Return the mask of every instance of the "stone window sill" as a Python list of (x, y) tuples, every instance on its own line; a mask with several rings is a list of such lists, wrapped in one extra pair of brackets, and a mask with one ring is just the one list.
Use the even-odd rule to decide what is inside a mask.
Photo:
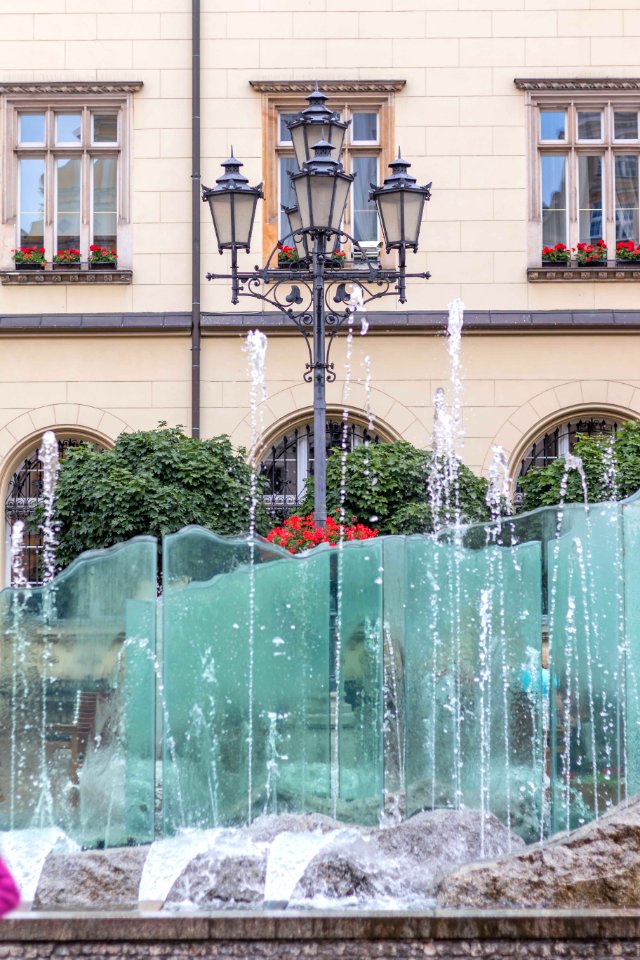
[(132, 271), (123, 269), (109, 270), (90, 270), (81, 268), (76, 270), (55, 271), (50, 269), (32, 271), (0, 270), (0, 282), (4, 285), (72, 284), (76, 283), (89, 284), (132, 284)]
[(564, 265), (544, 266), (527, 269), (527, 282), (584, 282), (593, 281), (600, 282), (623, 281), (640, 281), (640, 264), (621, 265), (613, 263), (607, 263), (606, 265), (581, 267), (576, 265)]

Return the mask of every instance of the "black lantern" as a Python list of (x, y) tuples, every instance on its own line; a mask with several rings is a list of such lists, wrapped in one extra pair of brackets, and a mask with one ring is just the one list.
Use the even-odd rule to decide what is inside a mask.
[(249, 187), (247, 179), (239, 172), (243, 163), (234, 157), (232, 148), (230, 158), (221, 164), (226, 172), (216, 180), (217, 187), (212, 188), (202, 187), (203, 201), (209, 203), (220, 254), (225, 248), (235, 251), (243, 249), (249, 252), (251, 236), (258, 198), (263, 198), (262, 183), (255, 187)]
[(408, 175), (407, 170), (412, 165), (402, 158), (399, 151), (397, 159), (390, 164), (394, 174), (385, 180), (383, 186), (371, 185), (372, 189), (368, 198), (375, 201), (383, 231), (387, 250), (402, 248), (410, 248), (417, 251), (423, 209), (425, 201), (430, 198), (431, 183), (425, 186), (416, 186), (416, 179)]
[(313, 159), (313, 148), (320, 141), (325, 141), (329, 143), (335, 152), (334, 157), (339, 162), (347, 127), (351, 121), (343, 122), (338, 114), (328, 109), (325, 104), (327, 96), (316, 88), (307, 98), (310, 105), (294, 119), (287, 124), (291, 133), (293, 146), (299, 168), (302, 169), (303, 165)]
[(350, 187), (354, 177), (345, 173), (338, 162), (330, 157), (333, 148), (329, 142), (321, 140), (314, 147), (315, 157), (303, 166), (300, 172), (292, 175), (291, 179), (296, 191), (302, 228), (316, 233), (339, 232)]
[(297, 205), (293, 205), (287, 208), (283, 205), (282, 209), (286, 216), (289, 227), (289, 231), (292, 235), (292, 241), (295, 246), (298, 256), (300, 260), (307, 259), (309, 255), (307, 240), (306, 235), (302, 233), (302, 221), (299, 209)]

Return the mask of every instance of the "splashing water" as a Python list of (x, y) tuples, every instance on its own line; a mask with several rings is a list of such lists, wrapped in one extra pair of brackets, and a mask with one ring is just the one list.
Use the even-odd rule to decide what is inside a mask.
[(9, 822), (11, 831), (15, 828), (16, 794), (19, 773), (22, 780), (25, 757), (24, 750), (19, 750), (18, 741), (18, 724), (24, 730), (24, 719), (25, 705), (28, 701), (28, 685), (26, 679), (26, 638), (23, 621), (24, 608), (26, 600), (25, 594), (18, 592), (30, 589), (24, 568), (24, 521), (15, 521), (11, 531), (11, 583), (14, 590), (12, 597), (12, 620), (11, 625), (12, 653), (11, 704), (10, 802)]
[(39, 450), (39, 458), (42, 464), (42, 484), (43, 522), (40, 528), (43, 539), (43, 575), (42, 579), (44, 584), (50, 583), (53, 579), (55, 574), (58, 526), (54, 519), (54, 497), (59, 467), (58, 441), (53, 431), (47, 431), (43, 437), (41, 446)]
[(247, 788), (248, 820), (252, 822), (253, 798), (253, 752), (254, 730), (253, 704), (254, 698), (255, 622), (255, 548), (257, 499), (257, 449), (259, 438), (262, 432), (258, 409), (259, 402), (266, 400), (265, 364), (268, 341), (266, 336), (258, 329), (247, 333), (245, 349), (248, 356), (248, 371), (250, 378), (251, 461), (249, 537), (250, 557), (249, 590), (249, 634), (248, 638), (249, 652), (248, 707), (248, 784)]
[(509, 476), (508, 459), (505, 449), (496, 444), (492, 449), (492, 459), (488, 473), (488, 488), (486, 496), (486, 502), (489, 509), (492, 522), (497, 525), (504, 515), (511, 515), (512, 510), (511, 499), (511, 486)]
[(615, 501), (619, 500), (618, 481), (618, 471), (614, 448), (615, 436), (612, 436), (606, 446), (603, 455), (603, 464), (604, 468), (603, 481), (605, 490), (608, 495), (608, 500)]

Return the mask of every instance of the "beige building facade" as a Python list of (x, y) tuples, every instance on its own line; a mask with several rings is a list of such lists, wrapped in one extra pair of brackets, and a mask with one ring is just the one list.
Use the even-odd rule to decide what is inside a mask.
[[(207, 207), (199, 202), (199, 183), (213, 184), (232, 146), (251, 184), (265, 181), (250, 253), (240, 257), (245, 269), (264, 263), (281, 233), (280, 204), (286, 202), (292, 151), (285, 120), (300, 109), (316, 80), (350, 124), (344, 161), (360, 186), (345, 214), (347, 227), (375, 257), (379, 238), (366, 198), (367, 177), (381, 183), (399, 144), (419, 183), (433, 182), (417, 255), (409, 255), (410, 270), (431, 272), (431, 280), (410, 282), (405, 306), (390, 296), (369, 309), (370, 331), (354, 337), (349, 405), (357, 443), (372, 433), (382, 440), (404, 438), (423, 448), (430, 444), (434, 390), (448, 387), (449, 363), (443, 334), (447, 304), (459, 296), (465, 303), (463, 458), (473, 470), (486, 472), (495, 443), (506, 447), (514, 479), (527, 459), (564, 452), (578, 423), (605, 430), (640, 413), (640, 263), (616, 264), (617, 242), (639, 243), (640, 11), (632, 0), (205, 0), (111, 0), (25, 0), (0, 16), (0, 507), (4, 529), (33, 496), (37, 470), (35, 452), (44, 429), (109, 446), (123, 430), (151, 428), (164, 421), (206, 438), (226, 432), (238, 446), (251, 444), (245, 333), (259, 326), (268, 334), (267, 398), (261, 405), (262, 438), (258, 453), (277, 475), (282, 506), (295, 501), (308, 464), (312, 389), (302, 378), (307, 357), (302, 337), (282, 316), (247, 297), (232, 308), (228, 281), (207, 282), (204, 274), (230, 266), (218, 253)], [(593, 266), (541, 267), (543, 245), (593, 243), (601, 238), (608, 244), (607, 261)], [(330, 413), (340, 419), (345, 381), (345, 337), (332, 350), (338, 379), (327, 387)], [(19, 246), (45, 249), (45, 270), (19, 270), (11, 257)], [(91, 245), (118, 250), (117, 269), (94, 270), (87, 267)], [(70, 269), (53, 269), (54, 254), (78, 248), (81, 262)], [(200, 120), (199, 150), (193, 135), (194, 115)]]

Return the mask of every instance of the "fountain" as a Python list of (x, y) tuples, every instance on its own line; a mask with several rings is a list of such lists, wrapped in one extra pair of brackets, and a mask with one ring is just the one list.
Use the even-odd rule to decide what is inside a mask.
[[(13, 587), (0, 593), (0, 832), (0, 851), (17, 871), (29, 860), (22, 887), (28, 900), (37, 895), (35, 873), (52, 849), (61, 860), (82, 856), (123, 857), (135, 866), (140, 901), (226, 906), (274, 904), (422, 906), (433, 904), (439, 876), (457, 864), (505, 853), (589, 823), (640, 789), (640, 602), (640, 497), (585, 506), (570, 503), (511, 516), (505, 451), (496, 447), (490, 472), (489, 524), (460, 525), (455, 457), (459, 440), (461, 304), (451, 304), (452, 407), (438, 395), (433, 446), (440, 473), (429, 478), (438, 522), (434, 536), (387, 537), (322, 546), (297, 558), (255, 536), (226, 539), (194, 526), (166, 537), (162, 546), (164, 596), (156, 597), (157, 541), (149, 536), (83, 555), (53, 580), (51, 553), (55, 540), (51, 511), (45, 510), (45, 583), (29, 590), (20, 567), (20, 529), (14, 529)], [(253, 377), (252, 420), (256, 448), (266, 340), (255, 334), (247, 344)], [(576, 458), (567, 458), (567, 469), (582, 470)]]

